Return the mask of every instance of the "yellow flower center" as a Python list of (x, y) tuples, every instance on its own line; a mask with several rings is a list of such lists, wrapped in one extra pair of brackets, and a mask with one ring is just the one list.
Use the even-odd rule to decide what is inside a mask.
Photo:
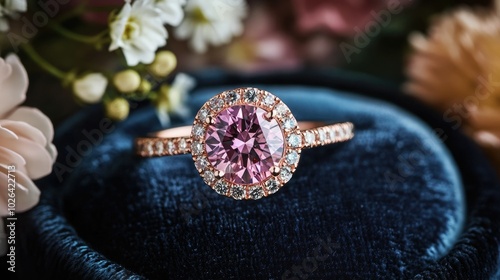
[(127, 41), (127, 40), (131, 40), (138, 36), (140, 33), (140, 26), (136, 20), (135, 18), (130, 18), (125, 27), (124, 34), (123, 32), (122, 38)]
[(191, 11), (190, 16), (193, 20), (194, 21), (200, 23), (208, 23), (209, 21), (209, 20), (205, 15), (200, 7), (196, 7), (195, 9)]

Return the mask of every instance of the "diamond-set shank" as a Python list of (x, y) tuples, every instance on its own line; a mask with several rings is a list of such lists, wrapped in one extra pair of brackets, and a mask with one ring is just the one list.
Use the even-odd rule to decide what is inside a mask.
[(204, 181), (218, 193), (238, 200), (245, 199), (259, 199), (274, 193), (290, 180), (297, 167), (302, 149), (310, 148), (349, 140), (354, 136), (352, 123), (348, 122), (326, 125), (321, 122), (297, 122), (290, 110), (279, 98), (266, 91), (255, 88), (241, 88), (223, 92), (215, 96), (205, 103), (198, 112), (192, 126), (169, 129), (159, 132), (153, 137), (140, 138), (136, 139), (136, 150), (138, 155), (144, 157), (153, 157), (186, 154), (191, 153), (196, 167)]

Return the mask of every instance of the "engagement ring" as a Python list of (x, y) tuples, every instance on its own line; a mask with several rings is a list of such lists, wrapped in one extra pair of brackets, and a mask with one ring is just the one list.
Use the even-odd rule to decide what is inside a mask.
[(329, 124), (321, 122), (298, 122), (284, 102), (269, 92), (255, 88), (240, 88), (223, 92), (208, 100), (197, 113), (193, 125), (167, 129), (153, 134), (149, 137), (136, 139), (136, 153), (142, 157), (154, 157), (187, 154), (191, 153), (196, 168), (206, 184), (219, 194), (239, 200), (246, 199), (258, 199), (275, 193), (290, 180), (297, 167), (302, 149), (306, 149), (349, 140), (354, 136), (352, 123), (348, 122)]

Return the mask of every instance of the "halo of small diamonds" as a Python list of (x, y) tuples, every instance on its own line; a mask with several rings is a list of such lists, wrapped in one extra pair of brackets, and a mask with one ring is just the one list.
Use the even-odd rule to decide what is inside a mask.
[[(191, 140), (192, 156), (196, 167), (204, 181), (219, 194), (238, 200), (245, 199), (260, 199), (276, 192), (291, 178), (297, 167), (302, 149), (305, 142), (295, 118), (287, 106), (277, 97), (266, 91), (255, 88), (240, 88), (223, 92), (210, 99), (201, 107), (196, 116), (191, 134)], [(243, 183), (229, 180), (225, 174), (225, 170), (217, 170), (209, 159), (206, 142), (210, 127), (221, 113), (238, 106), (254, 106), (259, 113), (264, 111), (266, 120), (275, 122), (279, 125), (283, 138), (283, 149), (281, 157), (274, 166), (269, 169), (268, 176)]]

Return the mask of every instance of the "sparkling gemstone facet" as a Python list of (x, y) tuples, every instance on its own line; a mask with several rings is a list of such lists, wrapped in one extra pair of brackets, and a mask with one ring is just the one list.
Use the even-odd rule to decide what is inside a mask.
[(212, 99), (211, 98), (210, 105), (212, 109), (218, 111), (216, 110), (220, 110), (224, 103), (224, 100), (221, 99), (217, 97), (216, 97)]
[(289, 118), (285, 120), (284, 124), (284, 128), (288, 130), (289, 130), (295, 127), (297, 124), (296, 120), (293, 118)]
[(271, 94), (267, 94), (264, 99), (264, 103), (266, 106), (270, 106), (274, 104), (275, 102), (275, 97)]
[(288, 164), (294, 164), (298, 161), (299, 157), (298, 153), (294, 151), (292, 151), (286, 156), (286, 160)]
[(194, 126), (193, 129), (195, 137), (201, 137), (203, 135), (204, 131), (203, 127), (199, 124), (198, 124)]
[(257, 92), (252, 88), (250, 88), (245, 91), (245, 101), (250, 102), (255, 102), (257, 99)]
[(289, 167), (285, 167), (281, 170), (280, 174), (281, 178), (285, 183), (289, 181), (291, 179), (292, 175), (291, 169)]
[(249, 197), (252, 199), (256, 200), (262, 198), (264, 196), (264, 192), (260, 186), (253, 186), (249, 191)]
[(266, 188), (271, 195), (279, 190), (279, 184), (276, 180), (272, 179), (266, 182)]
[(208, 116), (209, 113), (207, 109), (205, 108), (201, 108), (198, 114), (198, 115), (200, 119), (200, 120), (205, 121), (205, 120)]
[(288, 140), (289, 144), (293, 147), (298, 147), (302, 144), (302, 140), (301, 135), (297, 134), (293, 134), (289, 136)]
[(204, 176), (204, 178), (205, 182), (210, 183), (214, 181), (215, 180), (215, 176), (213, 172), (211, 171), (206, 171), (203, 176)]
[(208, 166), (208, 162), (205, 158), (201, 158), (199, 159), (195, 162), (195, 166), (197, 169), (198, 170), (203, 170)]
[(238, 185), (239, 186), (233, 186), (231, 189), (231, 196), (235, 199), (240, 200), (244, 198), (245, 196), (245, 191), (243, 187)]
[(202, 153), (203, 151), (201, 143), (197, 142), (194, 142), (192, 145), (192, 152), (194, 155), (198, 155)]
[(227, 181), (239, 184), (252, 184), (261, 182), (271, 176), (270, 169), (278, 164), (283, 155), (284, 147), (284, 137), (280, 127), (275, 119), (267, 120), (265, 116), (267, 112), (260, 108), (249, 105), (233, 106), (221, 111), (214, 120), (214, 123), (209, 125), (205, 138), (205, 147), (208, 155), (208, 159), (214, 168), (224, 172), (224, 177)]
[(226, 195), (227, 191), (228, 191), (228, 187), (227, 183), (221, 180), (222, 181), (219, 181), (215, 184), (214, 189), (218, 194), (222, 195)]
[(312, 145), (315, 141), (315, 134), (313, 132), (309, 131), (307, 131), (305, 135), (305, 138), (306, 142), (308, 145)]
[(276, 105), (274, 109), (275, 114), (280, 117), (283, 117), (286, 113), (288, 109), (286, 105), (282, 103), (281, 103), (277, 105)]
[(231, 91), (227, 94), (226, 99), (227, 97), (227, 102), (230, 103), (235, 103), (240, 97), (240, 96), (237, 92), (233, 91)]

